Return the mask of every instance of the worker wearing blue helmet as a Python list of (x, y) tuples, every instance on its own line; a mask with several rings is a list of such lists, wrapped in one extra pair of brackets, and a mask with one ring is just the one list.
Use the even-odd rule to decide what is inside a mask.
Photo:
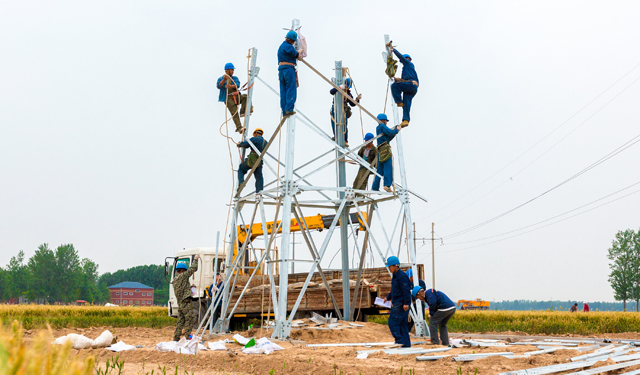
[[(455, 305), (447, 295), (432, 288), (427, 289), (420, 286), (415, 286), (412, 290), (413, 297), (427, 303), (430, 314), (429, 324), (431, 344), (438, 345), (440, 344), (448, 346), (449, 342), (447, 324), (450, 319), (455, 313), (456, 309)], [(440, 334), (438, 334), (438, 329)]]
[(184, 336), (188, 338), (196, 322), (192, 304), (191, 286), (188, 279), (197, 271), (198, 265), (199, 255), (195, 255), (191, 265), (188, 269), (186, 264), (181, 262), (175, 265), (176, 273), (172, 282), (174, 293), (176, 297), (178, 305), (178, 317), (174, 334), (173, 341), (179, 341), (182, 335), (183, 328), (184, 330)]
[[(242, 134), (245, 130), (239, 118), (245, 116), (246, 110), (246, 105), (248, 98), (246, 94), (240, 94), (240, 82), (238, 77), (234, 76), (235, 66), (231, 63), (227, 63), (224, 67), (225, 71), (224, 75), (218, 78), (216, 87), (219, 89), (219, 96), (218, 101), (224, 103), (232, 116), (232, 118), (236, 127), (236, 132)], [(253, 107), (250, 111), (253, 112)]]
[(387, 259), (386, 265), (393, 276), (392, 277), (391, 291), (388, 295), (385, 301), (389, 300), (392, 304), (391, 312), (388, 320), (389, 328), (395, 340), (395, 343), (405, 347), (411, 347), (408, 324), (409, 308), (411, 301), (411, 287), (409, 279), (405, 273), (400, 268), (400, 262), (397, 256), (392, 256)]
[[(408, 276), (410, 281), (410, 285), (413, 286), (414, 284), (413, 270), (410, 267), (406, 272), (407, 276)], [(422, 279), (418, 279), (418, 284), (421, 288), (426, 289), (426, 285), (424, 281)], [(425, 304), (421, 304), (421, 309), (423, 312), (423, 318), (427, 319), (427, 316), (425, 312), (426, 308)], [(415, 306), (416, 311), (418, 311), (418, 308), (415, 296), (412, 296), (412, 301)], [(411, 330), (415, 324), (415, 323), (413, 319), (409, 322), (409, 330)]]
[[(335, 94), (339, 91), (335, 88), (330, 89), (330, 94), (334, 97), (330, 112), (332, 129), (335, 141), (335, 123), (337, 120), (340, 125), (344, 124), (344, 128), (340, 130), (344, 132), (345, 147), (349, 147), (348, 142), (348, 119), (351, 117), (352, 113), (351, 107), (356, 106), (356, 102), (360, 102), (363, 94), (359, 94), (354, 100), (351, 90), (353, 86), (353, 81), (351, 78), (347, 78), (342, 85), (339, 86), (342, 91), (346, 92), (347, 96), (343, 96), (343, 104), (342, 119), (336, 119), (335, 112)], [(343, 126), (339, 126), (340, 129)]]
[[(366, 144), (362, 146), (358, 152), (358, 156), (359, 156), (367, 162), (371, 168), (375, 169), (377, 161), (377, 148), (373, 145), (373, 141), (374, 135), (371, 133), (367, 133), (364, 138)], [(361, 164), (353, 184), (353, 189), (362, 190), (367, 190), (368, 180), (371, 173), (370, 170)]]
[(283, 116), (286, 117), (294, 114), (295, 103), (297, 98), (297, 89), (298, 85), (297, 78), (296, 66), (299, 55), (298, 51), (293, 46), (297, 39), (297, 32), (290, 30), (286, 35), (285, 39), (280, 46), (277, 53), (278, 61), (278, 66), (280, 86), (280, 103)]
[(393, 178), (393, 161), (390, 143), (393, 138), (397, 135), (401, 128), (399, 125), (392, 129), (387, 126), (388, 120), (386, 114), (382, 113), (377, 116), (379, 123), (376, 129), (376, 132), (379, 137), (377, 140), (378, 146), (378, 150), (377, 174), (374, 179), (372, 190), (378, 191), (380, 187), (381, 176), (384, 178), (383, 185), (384, 190), (388, 192), (392, 192)]
[(419, 85), (419, 79), (410, 55), (408, 54), (402, 54), (389, 43), (388, 47), (398, 58), (403, 65), (401, 76), (401, 78), (394, 78), (394, 82), (391, 86), (391, 90), (393, 98), (397, 106), (403, 108), (403, 120), (400, 125), (404, 127), (408, 126), (410, 121), (410, 110), (413, 98), (417, 93)]

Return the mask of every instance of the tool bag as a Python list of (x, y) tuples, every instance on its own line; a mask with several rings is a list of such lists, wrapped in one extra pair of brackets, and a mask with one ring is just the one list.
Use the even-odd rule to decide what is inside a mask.
[(387, 161), (391, 158), (392, 154), (390, 145), (386, 142), (384, 142), (378, 146), (378, 159), (380, 163), (383, 163)]
[(387, 66), (385, 72), (389, 77), (394, 77), (396, 73), (397, 69), (397, 62), (393, 57), (393, 56), (390, 52), (387, 56)]
[[(247, 160), (247, 165), (249, 168), (253, 168), (254, 164), (255, 164), (259, 157), (259, 155), (252, 150), (248, 156), (247, 157), (246, 162)], [(264, 139), (263, 142), (262, 149), (263, 147), (263, 150), (266, 145), (266, 141)]]
[(346, 118), (350, 118), (352, 115), (352, 110), (350, 106), (345, 104), (344, 109), (344, 113), (345, 111)]

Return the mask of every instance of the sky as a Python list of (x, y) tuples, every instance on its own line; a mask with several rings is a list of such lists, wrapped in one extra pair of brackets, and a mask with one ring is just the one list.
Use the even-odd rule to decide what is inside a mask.
[[(607, 251), (617, 231), (640, 228), (640, 191), (638, 168), (640, 145), (634, 143), (639, 131), (640, 73), (640, 2), (568, 1), (399, 2), (392, 8), (384, 1), (315, 2), (231, 1), (0, 1), (0, 266), (22, 249), (28, 258), (40, 244), (73, 243), (81, 256), (97, 261), (101, 273), (143, 264), (161, 264), (181, 248), (214, 245), (218, 230), (224, 234), (233, 175), (231, 161), (237, 169), (238, 155), (219, 131), (226, 114), (214, 84), (228, 61), (235, 63), (241, 83), (246, 82), (247, 50), (256, 46), (261, 79), (278, 89), (276, 50), (293, 18), (299, 18), (309, 46), (307, 61), (326, 76), (334, 76), (334, 62), (340, 59), (349, 70), (365, 107), (375, 114), (384, 110), (387, 82), (381, 57), (385, 33), (390, 35), (399, 52), (411, 54), (421, 83), (413, 103), (410, 126), (402, 132), (408, 187), (428, 199), (428, 204), (411, 197), (411, 211), (419, 238), (431, 238), (431, 222), (435, 223), (436, 287), (454, 298), (614, 301), (608, 278)], [(329, 133), (330, 86), (305, 66), (301, 65), (297, 107)], [(279, 121), (279, 98), (258, 81), (254, 87), (255, 112), (250, 125), (263, 127), (268, 138)], [(306, 127), (297, 121), (295, 161), (301, 162), (330, 149)], [(355, 110), (349, 126), (352, 146), (364, 132), (374, 131), (375, 123)], [(418, 260), (425, 264), (427, 284), (431, 284), (431, 241), (418, 241)], [(393, 225), (398, 207), (381, 208), (386, 229)], [(324, 185), (336, 184), (333, 166), (317, 176)], [(340, 256), (329, 266), (332, 247), (323, 265), (337, 269)], [(346, 176), (350, 182), (358, 171), (351, 165)], [(593, 166), (616, 149), (621, 152)], [(264, 168), (267, 182), (275, 176)]]

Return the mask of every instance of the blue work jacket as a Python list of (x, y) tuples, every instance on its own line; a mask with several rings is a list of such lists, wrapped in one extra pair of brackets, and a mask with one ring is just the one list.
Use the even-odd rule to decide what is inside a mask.
[[(352, 100), (348, 100), (345, 98), (343, 98), (343, 101), (348, 104), (352, 107), (355, 107), (356, 105), (350, 90), (348, 89), (346, 90), (344, 90)], [(330, 94), (335, 96), (335, 95), (338, 91), (337, 89), (333, 88), (331, 89), (330, 90)], [(335, 102), (335, 98), (334, 96), (334, 100)]]
[[(216, 285), (218, 289), (217, 295), (214, 301), (213, 302), (214, 306), (218, 303), (218, 299), (219, 301), (222, 296), (222, 293), (224, 286), (222, 281)], [(210, 296), (212, 296), (216, 293), (212, 291), (212, 284), (207, 288)]]
[(405, 58), (396, 48), (393, 51), (395, 55), (399, 58), (399, 60), (403, 65), (401, 76), (403, 80), (415, 81), (419, 83), (418, 76), (413, 63)]
[[(261, 154), (263, 150), (266, 145), (267, 142), (265, 140), (262, 136), (256, 136), (258, 137), (254, 137), (250, 138), (251, 144), (252, 142)], [(239, 147), (244, 148), (249, 148), (253, 153), (253, 147), (252, 149), (248, 141), (244, 141), (239, 144)]]
[[(226, 104), (227, 96), (226, 80), (224, 85), (220, 85), (222, 81), (225, 76), (221, 76), (217, 81), (216, 87), (220, 90), (219, 95), (218, 101), (221, 102), (225, 102)], [(239, 79), (235, 76), (231, 76), (238, 90), (240, 89), (240, 83)]]
[(392, 277), (392, 281), (391, 292), (387, 296), (387, 300), (391, 301), (394, 306), (399, 306), (410, 305), (411, 301), (411, 283), (408, 277), (404, 271), (398, 270)]
[[(278, 63), (283, 62), (297, 64), (298, 51), (290, 44), (286, 41), (283, 41), (278, 50), (277, 55), (278, 59)], [(279, 70), (286, 68), (289, 65), (280, 65)]]
[(399, 131), (397, 128), (391, 129), (387, 126), (380, 122), (376, 128), (376, 133), (377, 135), (384, 134), (378, 138), (377, 139), (377, 145), (379, 146), (383, 143), (385, 142), (389, 144), (398, 133)]
[(435, 291), (431, 289), (425, 289), (425, 300), (429, 307), (430, 314), (433, 316), (437, 310), (444, 309), (455, 307), (455, 304), (451, 301), (447, 295), (440, 291)]

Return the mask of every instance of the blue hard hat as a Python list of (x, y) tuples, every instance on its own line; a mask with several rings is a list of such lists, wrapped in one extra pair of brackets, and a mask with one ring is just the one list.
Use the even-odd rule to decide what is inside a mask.
[(412, 269), (410, 268), (409, 268), (406, 273), (406, 274), (408, 277), (412, 277), (413, 275)]
[(412, 291), (412, 295), (415, 299), (417, 295), (421, 290), (423, 290), (424, 289), (420, 286), (416, 286), (414, 287), (413, 287)]
[(365, 141), (368, 141), (374, 138), (374, 135), (371, 133), (367, 133), (364, 138)]
[(387, 115), (383, 113), (382, 113), (377, 116), (377, 119), (381, 121), (383, 120), (387, 120), (388, 121)]
[(231, 69), (235, 70), (235, 68), (233, 64), (229, 62), (225, 64), (224, 70), (228, 70)]
[(347, 78), (344, 82), (344, 83), (347, 88), (351, 88), (353, 85), (353, 80), (351, 78)]
[(287, 38), (294, 41), (294, 42), (297, 41), (297, 37), (298, 37), (297, 33), (294, 31), (292, 30), (287, 32), (286, 37)]
[(176, 266), (176, 268), (177, 270), (182, 269), (187, 270), (188, 268), (185, 263), (178, 263)]
[(410, 55), (409, 54), (405, 54), (402, 56), (406, 59), (412, 59)]
[(390, 256), (387, 260), (386, 267), (387, 267), (395, 265), (399, 265), (400, 263), (399, 258), (395, 256)]

